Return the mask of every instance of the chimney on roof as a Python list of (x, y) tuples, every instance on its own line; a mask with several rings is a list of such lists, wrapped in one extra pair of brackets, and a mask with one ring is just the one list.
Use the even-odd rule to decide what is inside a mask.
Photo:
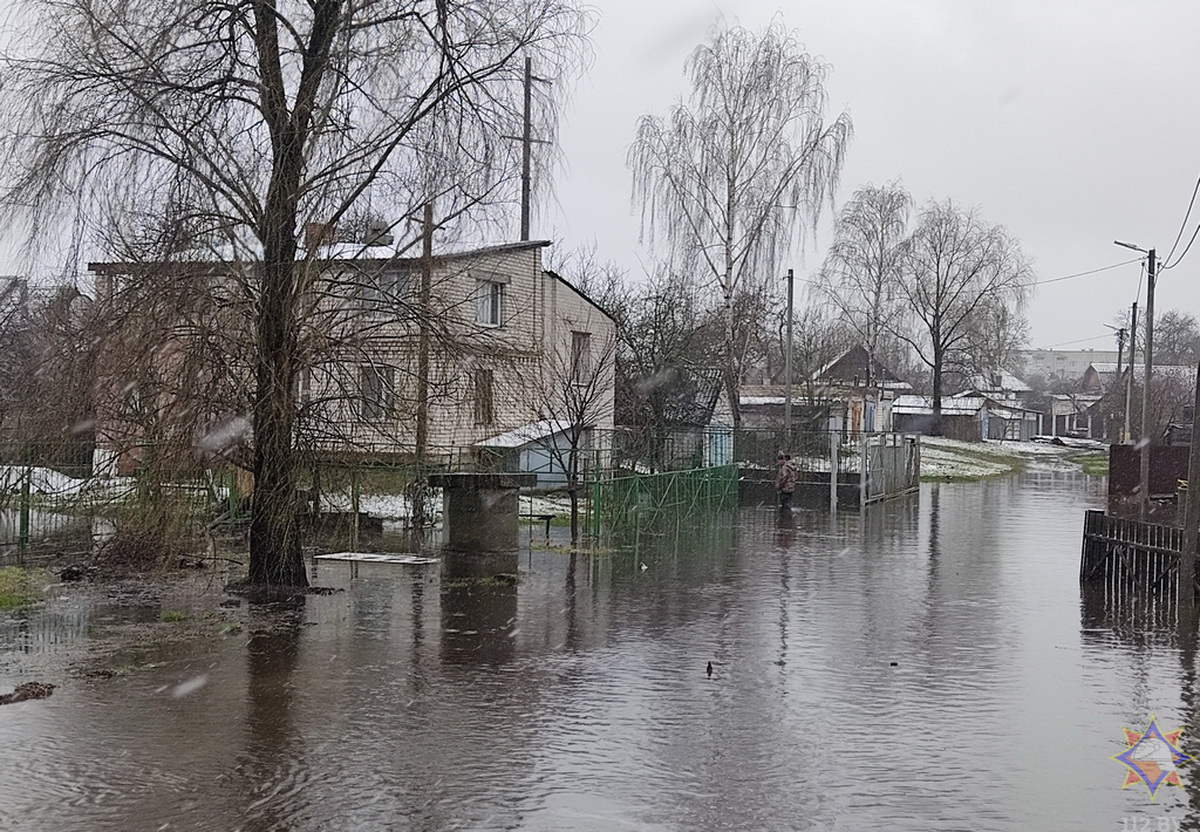
[(336, 242), (336, 232), (334, 224), (319, 222), (309, 222), (304, 225), (305, 239), (305, 247), (310, 250), (317, 247), (329, 245)]
[(367, 223), (363, 240), (361, 241), (366, 245), (370, 245), (389, 246), (393, 244), (394, 238), (391, 232), (391, 225), (387, 222), (383, 220), (372, 220)]

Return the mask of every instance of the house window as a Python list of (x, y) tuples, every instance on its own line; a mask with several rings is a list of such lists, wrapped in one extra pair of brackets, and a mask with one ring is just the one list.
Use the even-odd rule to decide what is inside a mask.
[(577, 381), (584, 380), (591, 374), (592, 368), (591, 343), (591, 333), (585, 332), (573, 331), (571, 349), (571, 368), (572, 378)]
[(305, 405), (311, 402), (312, 396), (312, 377), (310, 368), (304, 367), (298, 370), (295, 377), (296, 394), (295, 398), (298, 404)]
[(488, 281), (478, 281), (476, 289), (476, 323), (488, 326), (500, 326), (502, 322), (504, 285), (500, 282)]
[(395, 402), (395, 389), (394, 370), (390, 368), (371, 366), (360, 367), (361, 416), (365, 421), (378, 421), (387, 418), (392, 412)]
[(494, 378), (492, 369), (476, 369), (474, 376), (474, 403), (475, 423), (480, 426), (494, 423)]
[(399, 315), (401, 308), (407, 297), (409, 289), (409, 276), (407, 272), (393, 269), (370, 274), (360, 275), (359, 296), (362, 308), (368, 313), (378, 317)]

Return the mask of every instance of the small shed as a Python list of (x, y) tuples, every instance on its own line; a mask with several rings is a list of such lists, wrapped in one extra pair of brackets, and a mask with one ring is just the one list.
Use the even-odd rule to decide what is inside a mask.
[[(571, 422), (563, 420), (540, 420), (483, 440), (474, 444), (481, 459), (491, 458), (490, 466), (507, 473), (528, 473), (537, 475), (537, 487), (550, 487), (566, 485), (566, 465), (572, 451), (569, 433), (572, 427)], [(591, 447), (592, 426), (586, 426), (575, 452)]]
[[(942, 433), (947, 437), (967, 441), (977, 441), (982, 439), (1029, 440), (1038, 432), (1039, 414), (1035, 411), (1026, 409), (1007, 403), (1001, 403), (985, 396), (958, 395), (942, 398)], [(932, 396), (899, 396), (892, 407), (896, 431), (904, 433), (926, 433), (932, 428), (933, 418)]]

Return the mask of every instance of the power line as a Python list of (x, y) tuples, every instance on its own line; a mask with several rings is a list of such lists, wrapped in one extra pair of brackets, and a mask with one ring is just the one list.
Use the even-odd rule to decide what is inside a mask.
[[(1164, 269), (1171, 267), (1167, 265), (1171, 259), (1184, 232), (1198, 193), (1200, 190), (1200, 178), (1198, 178), (1191, 197), (1188, 208), (1176, 238), (1169, 253), (1164, 260)], [(1195, 233), (1192, 239), (1195, 240)], [(1189, 248), (1191, 244), (1189, 241)]]
[(1073, 279), (1098, 273), (1114, 269), (1137, 262), (1144, 258), (1135, 258), (1130, 260), (1124, 261), (1107, 266), (1048, 279), (1029, 282), (1021, 285), (1024, 286), (1032, 286), (1043, 285)]
[(1054, 344), (1042, 349), (1054, 349), (1059, 347), (1082, 343), (1103, 339), (1108, 339), (1113, 337), (1111, 333), (1106, 333), (1101, 335)]
[(1160, 271), (1164, 271), (1168, 269), (1173, 268), (1179, 264), (1189, 251), (1195, 241), (1198, 233), (1200, 235), (1200, 223), (1197, 227), (1184, 250), (1174, 262), (1161, 267)]

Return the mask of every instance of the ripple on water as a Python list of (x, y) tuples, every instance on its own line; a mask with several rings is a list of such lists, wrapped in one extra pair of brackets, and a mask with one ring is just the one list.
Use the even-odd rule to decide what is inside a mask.
[[(1120, 768), (1109, 761), (1122, 724), (1150, 710), (1183, 720), (1177, 644), (1148, 625), (1129, 626), (1081, 611), (1075, 573), (1081, 512), (1093, 497), (1076, 482), (1041, 480), (924, 487), (921, 499), (830, 519), (821, 513), (744, 512), (734, 532), (677, 545), (662, 537), (634, 552), (590, 559), (543, 552), (523, 556), (521, 585), (463, 591), (391, 566), (328, 574), (348, 592), (313, 600), (297, 620), (208, 647), (202, 659), (182, 650), (163, 665), (125, 677), (68, 685), (49, 699), (0, 713), (0, 810), (11, 827), (36, 830), (156, 828), (421, 829), (1110, 829), (1127, 807)], [(209, 682), (176, 700), (168, 692), (203, 672)]]

